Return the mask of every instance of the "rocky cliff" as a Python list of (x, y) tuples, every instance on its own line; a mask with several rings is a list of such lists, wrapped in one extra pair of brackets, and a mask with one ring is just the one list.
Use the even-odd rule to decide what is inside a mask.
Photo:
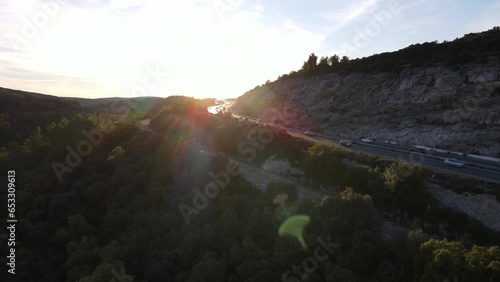
[(467, 152), (473, 152), (491, 156), (500, 156), (500, 65), (498, 57), (489, 57), (485, 62), (450, 66), (439, 65), (417, 68), (406, 68), (397, 73), (391, 72), (335, 74), (337, 73), (304, 77), (288, 77), (257, 87), (241, 96), (234, 104), (233, 111), (292, 126), (321, 130), (327, 132), (338, 132), (360, 137), (367, 136), (381, 140), (393, 140), (405, 145), (422, 145)]

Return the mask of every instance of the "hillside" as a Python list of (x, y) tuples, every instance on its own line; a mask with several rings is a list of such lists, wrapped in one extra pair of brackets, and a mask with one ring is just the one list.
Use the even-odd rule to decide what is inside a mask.
[(0, 88), (0, 146), (6, 145), (10, 142), (23, 142), (33, 131), (38, 126), (42, 128), (47, 126), (53, 122), (59, 122), (63, 117), (70, 118), (79, 113), (108, 114), (115, 115), (122, 115), (128, 108), (133, 107), (141, 111), (146, 112), (152, 109), (157, 109), (164, 104), (162, 98), (154, 97), (124, 98), (104, 98), (96, 99), (74, 98), (59, 97), (48, 95), (4, 88)]
[(68, 101), (55, 96), (27, 92), (3, 88), (0, 87), (0, 145), (5, 145), (11, 141), (22, 142), (27, 138), (37, 126), (45, 127), (54, 121), (58, 121), (63, 117), (69, 117), (74, 115), (79, 112), (85, 112), (85, 108), (75, 101)]
[(143, 111), (147, 111), (151, 109), (162, 98), (156, 97), (143, 97), (123, 98), (119, 97), (105, 98), (92, 99), (84, 98), (62, 97), (62, 99), (69, 101), (73, 101), (86, 108), (91, 111), (98, 113), (100, 112), (113, 114), (115, 108), (115, 112), (118, 104), (123, 105), (129, 103), (139, 110)]
[[(223, 113), (212, 115), (206, 110), (209, 101), (177, 96), (161, 99), (161, 110), (150, 112), (151, 130), (144, 130), (132, 114), (110, 126), (110, 115), (85, 113), (35, 131), (24, 144), (0, 149), (0, 170), (6, 172), (3, 178), (8, 193), (0, 193), (0, 201), (15, 203), (7, 209), (9, 218), (19, 218), (16, 232), (12, 232), (12, 224), (0, 231), (0, 238), (10, 242), (14, 236), (17, 244), (6, 253), (3, 263), (16, 271), (16, 281), (177, 281), (181, 282), (258, 281), (307, 281), (294, 269), (305, 269), (313, 258), (314, 271), (308, 271), (308, 281), (443, 281), (455, 276), (457, 281), (497, 281), (500, 276), (500, 233), (486, 228), (480, 221), (441, 206), (431, 198), (427, 183), (432, 174), (421, 167), (341, 150), (336, 147), (295, 138), (279, 128), (267, 127)], [(295, 171), (303, 171), (293, 178), (272, 174), (263, 165), (272, 156), (294, 165)], [(438, 175), (434, 180), (447, 187), (484, 192), (482, 183)], [(10, 272), (3, 271), (0, 281), (12, 281)], [(451, 259), (454, 263), (452, 277), (447, 267)]]
[[(398, 51), (355, 60), (348, 60), (328, 65), (312, 63), (313, 68), (306, 62), (301, 70), (282, 77), (277, 80), (255, 88), (242, 96), (235, 102), (232, 111), (258, 117), (264, 120), (274, 120), (288, 125), (325, 131), (338, 132), (360, 137), (365, 136), (383, 140), (394, 140), (404, 145), (423, 145), (495, 156), (500, 155), (500, 81), (499, 44), (492, 44), (500, 39), (500, 30), (496, 28), (483, 33), (467, 35), (452, 42), (419, 44)], [(390, 67), (372, 67), (383, 61), (392, 63)], [(455, 54), (469, 54), (466, 60)], [(428, 61), (420, 61), (423, 53)], [(455, 58), (449, 61), (443, 54)], [(429, 50), (429, 44), (436, 47)], [(455, 50), (447, 53), (442, 50)]]

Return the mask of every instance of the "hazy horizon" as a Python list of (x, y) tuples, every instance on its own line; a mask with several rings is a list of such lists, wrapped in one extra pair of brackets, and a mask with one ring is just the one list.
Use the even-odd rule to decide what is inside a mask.
[(370, 0), (347, 3), (338, 1), (328, 4), (317, 1), (307, 3), (278, 1), (269, 5), (260, 1), (188, 1), (169, 3), (142, 0), (120, 1), (49, 1), (32, 0), (21, 3), (0, 3), (1, 25), (0, 32), (0, 75), (3, 87), (58, 96), (90, 98), (155, 96), (163, 97), (179, 95), (201, 98), (235, 98), (256, 86), (299, 68), (312, 51), (319, 56), (336, 54), (357, 58), (383, 52), (395, 51), (412, 44), (433, 41), (452, 40), (467, 33), (484, 31), (500, 24), (500, 19), (496, 16), (500, 11), (500, 1), (482, 1), (471, 3), (450, 0), (437, 3), (426, 0), (418, 1), (409, 4), (392, 0)]

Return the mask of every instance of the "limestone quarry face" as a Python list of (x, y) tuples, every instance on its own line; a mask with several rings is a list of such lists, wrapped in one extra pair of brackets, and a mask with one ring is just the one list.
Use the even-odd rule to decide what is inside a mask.
[(471, 64), (456, 66), (436, 66), (424, 68), (405, 69), (400, 73), (355, 73), (344, 75), (332, 74), (302, 78), (286, 78), (249, 91), (235, 102), (232, 110), (244, 114), (254, 115), (266, 121), (274, 121), (291, 126), (307, 128), (329, 132), (337, 132), (359, 137), (366, 136), (382, 140), (394, 140), (403, 145), (421, 145), (498, 157), (500, 153), (500, 66), (498, 58), (493, 57), (483, 64)]

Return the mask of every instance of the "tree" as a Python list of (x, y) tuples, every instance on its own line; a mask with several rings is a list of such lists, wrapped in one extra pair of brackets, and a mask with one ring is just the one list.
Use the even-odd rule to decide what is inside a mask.
[(306, 74), (311, 72), (311, 71), (315, 70), (317, 66), (317, 62), (318, 58), (314, 53), (311, 53), (309, 56), (308, 60), (304, 62), (302, 69), (302, 71), (306, 73)]
[(346, 167), (341, 160), (339, 152), (332, 146), (321, 143), (317, 143), (308, 149), (307, 156), (304, 162), (304, 170), (306, 177), (322, 185), (331, 185), (338, 182)]
[(333, 66), (337, 65), (340, 61), (340, 60), (339, 56), (335, 54), (328, 58), (328, 64), (333, 67)]
[(317, 66), (317, 69), (319, 73), (324, 73), (328, 72), (329, 66), (330, 68), (328, 61), (328, 57), (326, 56), (322, 57), (321, 57)]
[(465, 254), (465, 259), (467, 266), (470, 271), (469, 277), (477, 281), (486, 281), (494, 277), (498, 279), (500, 276), (500, 248), (497, 246), (493, 246), (488, 248), (474, 245), (470, 251)]
[(328, 60), (329, 58), (325, 56), (326, 57), (321, 57), (318, 64), (320, 66), (327, 66), (329, 65)]
[(42, 133), (42, 131), (40, 127), (38, 127), (34, 129), (32, 134), (31, 134), (30, 138), (26, 140), (25, 145), (30, 151), (34, 151), (38, 149), (43, 145), (44, 137)]
[(95, 269), (91, 275), (81, 279), (77, 281), (79, 282), (134, 282), (134, 276), (126, 275), (125, 270), (124, 263), (115, 261), (111, 263), (100, 263)]
[(87, 222), (86, 218), (81, 215), (82, 214), (79, 214), (75, 215), (70, 215), (68, 218), (68, 229), (69, 235), (70, 240), (77, 241), (78, 241), (83, 237), (87, 237), (92, 234), (91, 233), (91, 225)]
[(371, 235), (370, 231), (362, 231), (354, 234), (351, 238), (351, 242), (352, 246), (349, 254), (350, 264), (352, 269), (356, 271), (357, 274), (364, 275), (368, 275), (376, 268), (377, 264), (377, 245), (370, 241), (375, 237)]
[(452, 280), (456, 277), (461, 278), (465, 271), (465, 262), (464, 255), (466, 251), (464, 247), (459, 243), (454, 241), (430, 239), (430, 240), (424, 243), (420, 247), (420, 255), (423, 261), (424, 266), (422, 278), (422, 281), (437, 281)]
[(68, 258), (65, 263), (65, 266), (68, 271), (67, 273), (69, 281), (74, 281), (87, 275), (92, 272), (97, 261), (99, 257), (97, 244), (97, 240), (93, 237), (83, 237), (79, 243), (73, 241), (67, 244), (66, 247), (68, 254)]
[(350, 60), (348, 56), (343, 56), (341, 60), (340, 61), (341, 64), (345, 66), (347, 66), (350, 62)]
[(418, 215), (423, 212), (428, 204), (428, 201), (430, 197), (426, 189), (425, 182), (425, 176), (423, 167), (401, 162), (395, 162), (385, 169), (384, 174), (385, 184), (387, 189), (392, 195), (388, 196), (392, 201), (392, 207), (401, 210), (406, 211), (413, 215)]
[(354, 272), (350, 270), (337, 265), (332, 273), (330, 273), (327, 277), (326, 281), (329, 282), (357, 282), (361, 281), (360, 277)]
[(122, 146), (118, 146), (113, 149), (108, 157), (108, 161), (111, 161), (115, 162), (123, 160), (123, 159), (125, 155), (125, 150)]
[(225, 170), (229, 161), (229, 160), (228, 156), (225, 153), (221, 152), (217, 152), (213, 157), (213, 170), (217, 172)]
[(380, 278), (381, 276), (381, 281), (388, 282), (395, 282), (399, 281), (398, 276), (398, 267), (388, 260), (384, 260), (377, 267)]
[(316, 212), (317, 218), (321, 219), (321, 225), (323, 233), (336, 234), (343, 237), (345, 239), (349, 239), (352, 233), (366, 229), (370, 230), (378, 224), (374, 216), (374, 209), (371, 197), (368, 195), (363, 195), (353, 192), (353, 188), (346, 188), (343, 192), (337, 195), (323, 198)]
[(227, 233), (238, 234), (241, 228), (241, 224), (239, 220), (238, 213), (231, 207), (226, 207), (223, 211), (218, 220), (222, 223), (226, 232)]
[(212, 281), (216, 282), (221, 281), (225, 281), (226, 277), (226, 268), (225, 264), (217, 259), (215, 253), (207, 253), (201, 260), (201, 261), (194, 266), (191, 271), (191, 275), (187, 282), (208, 281), (206, 282)]
[(307, 62), (309, 69), (313, 70), (314, 69), (316, 68), (317, 64), (318, 57), (313, 53), (311, 53), (308, 58)]
[(213, 141), (214, 146), (217, 151), (220, 151), (226, 153), (231, 153), (235, 151), (236, 147), (236, 142), (235, 138), (232, 138), (237, 136), (237, 133), (235, 129), (231, 127), (223, 126), (219, 126), (214, 130), (212, 139)]
[(296, 201), (298, 197), (297, 188), (297, 187), (292, 184), (283, 183), (283, 182), (272, 181), (270, 182), (269, 182), (266, 189), (272, 199), (274, 199), (277, 195), (282, 194), (286, 194), (287, 196), (288, 201)]

